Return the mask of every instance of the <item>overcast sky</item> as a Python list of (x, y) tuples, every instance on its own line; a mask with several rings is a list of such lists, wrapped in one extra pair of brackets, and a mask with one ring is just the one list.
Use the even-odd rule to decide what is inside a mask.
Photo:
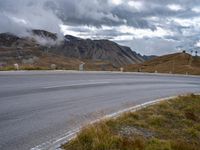
[(180, 51), (181, 49), (192, 50), (196, 50), (200, 49), (200, 0), (0, 0), (0, 32), (9, 32), (21, 35), (26, 34), (28, 29), (42, 29), (57, 33), (61, 35), (65, 34), (69, 34), (83, 38), (102, 39), (109, 39), (124, 45), (129, 46), (134, 50), (143, 54), (149, 55), (154, 54), (158, 55)]

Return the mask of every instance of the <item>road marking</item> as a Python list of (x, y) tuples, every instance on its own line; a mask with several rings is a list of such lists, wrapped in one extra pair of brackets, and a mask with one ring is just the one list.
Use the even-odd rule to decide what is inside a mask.
[[(42, 144), (30, 149), (31, 150), (63, 150), (59, 147), (63, 144), (66, 143), (71, 140), (75, 138), (78, 132), (80, 132), (83, 127), (79, 127), (74, 129), (70, 131), (69, 131), (62, 136), (61, 138), (54, 140), (53, 139), (46, 142)], [(183, 94), (178, 96), (172, 96), (164, 98), (161, 98), (151, 101), (141, 104), (125, 109), (119, 111), (115, 113), (110, 114), (103, 117), (90, 122), (88, 125), (93, 124), (106, 119), (112, 118), (116, 118), (120, 116), (122, 114), (128, 112), (134, 112), (142, 109), (152, 105), (158, 104), (160, 102), (165, 101), (176, 98), (180, 96), (185, 96), (189, 94), (188, 92), (187, 94)], [(200, 93), (195, 93), (195, 95), (200, 95)]]
[(59, 139), (55, 140), (55, 138), (53, 141), (53, 139), (46, 142), (42, 144), (30, 149), (31, 150), (59, 150), (60, 148), (59, 149), (60, 145), (60, 141), (68, 139), (70, 140), (74, 138), (74, 135), (80, 131), (81, 129), (81, 127), (80, 127), (78, 128), (77, 128), (73, 130), (69, 131)]

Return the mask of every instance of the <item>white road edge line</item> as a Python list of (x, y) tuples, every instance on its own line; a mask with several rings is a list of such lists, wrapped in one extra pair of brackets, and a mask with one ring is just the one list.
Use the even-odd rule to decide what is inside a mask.
[[(30, 149), (31, 150), (63, 150), (59, 147), (63, 144), (66, 143), (71, 140), (75, 138), (78, 132), (80, 132), (83, 127), (79, 127), (77, 128), (72, 130), (67, 132), (67, 133), (60, 138), (56, 140), (51, 140), (44, 143), (35, 147)], [(106, 119), (112, 118), (116, 118), (120, 116), (122, 114), (128, 112), (134, 112), (142, 109), (152, 105), (158, 104), (160, 102), (169, 100), (177, 98), (180, 96), (185, 96), (192, 93), (186, 93), (188, 94), (183, 94), (176, 96), (172, 96), (158, 99), (151, 101), (138, 105), (122, 110), (112, 114), (107, 115), (101, 118), (91, 122), (87, 125), (90, 125)], [(200, 93), (193, 93), (196, 95), (200, 95)]]

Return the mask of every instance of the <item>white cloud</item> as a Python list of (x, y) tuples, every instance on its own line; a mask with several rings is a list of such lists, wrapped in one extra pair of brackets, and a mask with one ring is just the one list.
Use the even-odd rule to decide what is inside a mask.
[(63, 34), (64, 35), (69, 35), (78, 36), (79, 34), (80, 33), (70, 30), (69, 26), (62, 24), (60, 24), (60, 30)]
[[(115, 40), (130, 40), (133, 38), (143, 38), (147, 37), (151, 38), (158, 37), (162, 38), (165, 36), (173, 36), (173, 32), (169, 30), (164, 29), (159, 27), (155, 30), (154, 31), (150, 29), (140, 29), (124, 25), (120, 26), (115, 26), (117, 27), (111, 26), (103, 26), (100, 28), (99, 28), (92, 26), (79, 26), (79, 27), (83, 32), (79, 31), (81, 30), (75, 31), (74, 30), (73, 32), (72, 27), (65, 25), (60, 25), (61, 31), (64, 35), (69, 34), (83, 38), (90, 38), (92, 37), (96, 39), (97, 38), (101, 39), (102, 37), (98, 34), (102, 31), (110, 31), (108, 30), (118, 31), (120, 34), (112, 38)], [(95, 36), (96, 34), (96, 38)]]
[(200, 40), (196, 42), (194, 46), (200, 48)]
[(138, 29), (133, 27), (125, 26), (120, 26), (117, 30), (121, 32), (122, 33), (132, 34), (134, 36), (132, 37), (138, 38), (151, 37), (149, 38), (154, 37), (160, 37), (169, 36), (173, 36), (173, 32), (159, 27), (157, 27), (157, 29), (153, 31), (154, 30), (148, 29)]
[(13, 16), (9, 17), (15, 22), (21, 24), (25, 24), (26, 26), (27, 22), (25, 19), (19, 18)]
[(117, 42), (124, 41), (129, 41), (133, 39), (133, 36), (131, 35), (119, 35), (121, 36), (117, 36), (112, 39), (115, 41), (119, 41)]
[(180, 11), (185, 9), (180, 5), (176, 4), (170, 4), (166, 6), (168, 7), (168, 8), (173, 11)]
[(192, 8), (192, 11), (198, 13), (200, 13), (200, 7), (196, 7)]
[(179, 43), (173, 41), (169, 41), (164, 39), (156, 38), (137, 39), (133, 38), (132, 40), (126, 41), (116, 41), (119, 43), (123, 45), (127, 45), (131, 47), (132, 47), (133, 50), (140, 50), (140, 53), (148, 55), (160, 55), (172, 53), (175, 51), (177, 51), (176, 48), (179, 44)]
[(147, 19), (153, 21), (157, 21), (157, 23), (160, 19), (161, 18), (154, 16), (150, 16), (152, 17), (148, 17)]
[(144, 7), (143, 3), (139, 1), (132, 1), (134, 0), (130, 1), (129, 0), (128, 5), (138, 10), (142, 10)]
[(111, 3), (117, 5), (123, 4), (121, 3), (124, 1), (121, 0), (110, 0)]
[(189, 26), (187, 27), (192, 26), (200, 26), (199, 24), (200, 22), (200, 17), (194, 17), (192, 18), (187, 19), (175, 18), (171, 18), (171, 20), (172, 20), (179, 24), (185, 26)]
[[(114, 29), (112, 28), (114, 27), (107, 26), (103, 26), (100, 28), (96, 28), (98, 27), (92, 26), (82, 25), (78, 27), (74, 27), (74, 28), (70, 26), (62, 24), (60, 24), (60, 30), (63, 34), (64, 35), (71, 35), (85, 39), (89, 38), (96, 39), (101, 39), (106, 38), (106, 35), (98, 35), (102, 32), (100, 31), (106, 31)], [(78, 28), (81, 30), (74, 30)]]

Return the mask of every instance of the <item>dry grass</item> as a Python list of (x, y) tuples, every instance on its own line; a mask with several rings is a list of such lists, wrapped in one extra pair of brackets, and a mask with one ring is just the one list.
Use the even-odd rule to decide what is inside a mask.
[(164, 102), (162, 102), (159, 104), (145, 108), (137, 112), (128, 113), (116, 119), (106, 120), (95, 124), (85, 128), (81, 131), (75, 139), (66, 144), (62, 146), (63, 149), (68, 150), (200, 150), (200, 96), (192, 95), (182, 97)]
[(57, 55), (50, 54), (46, 54), (42, 56), (36, 61), (32, 64), (24, 64), (20, 61), (18, 60), (14, 60), (13, 62), (2, 67), (0, 65), (0, 71), (6, 71), (15, 70), (13, 64), (18, 63), (20, 67), (20, 70), (51, 70), (51, 64), (55, 64), (56, 65), (56, 69), (63, 70), (79, 70), (79, 65), (83, 62), (85, 63), (84, 68), (84, 70), (89, 71), (113, 71), (120, 70), (111, 64), (107, 62), (99, 61), (85, 60), (81, 60), (74, 58), (69, 58)]
[(152, 60), (145, 62), (141, 64), (131, 65), (125, 67), (125, 70), (128, 71), (138, 71), (154, 73), (156, 71), (160, 73), (169, 73), (184, 74), (188, 73), (189, 74), (196, 75), (200, 75), (200, 57), (194, 56), (193, 57), (190, 55), (186, 53), (175, 53), (177, 54), (172, 54), (159, 57), (156, 58)]
[(110, 63), (105, 61), (106, 62), (102, 61), (98, 61), (84, 60), (85, 64), (85, 70), (90, 71), (116, 71), (120, 69), (114, 66)]

